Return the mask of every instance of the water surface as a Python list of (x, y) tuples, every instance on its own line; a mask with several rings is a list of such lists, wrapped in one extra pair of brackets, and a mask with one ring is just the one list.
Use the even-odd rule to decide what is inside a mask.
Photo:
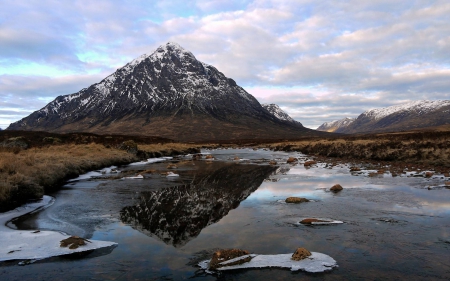
[[(450, 190), (443, 188), (428, 190), (428, 186), (438, 186), (444, 179), (437, 177), (430, 179), (414, 177), (392, 177), (388, 175), (373, 178), (362, 175), (352, 175), (346, 165), (341, 164), (330, 169), (323, 164), (310, 168), (299, 165), (281, 164), (278, 169), (267, 164), (272, 159), (284, 164), (289, 156), (307, 158), (301, 154), (246, 149), (204, 151), (217, 157), (215, 161), (200, 161), (172, 160), (178, 167), (179, 178), (169, 179), (157, 173), (149, 174), (142, 180), (83, 180), (70, 183), (54, 195), (57, 201), (49, 208), (16, 224), (20, 228), (37, 228), (58, 230), (92, 239), (118, 242), (117, 248), (97, 251), (80, 258), (59, 257), (45, 260), (23, 267), (14, 262), (0, 264), (0, 279), (5, 280), (181, 280), (185, 279), (204, 280), (291, 280), (297, 279), (332, 280), (388, 280), (409, 279), (450, 280)], [(323, 274), (311, 274), (274, 268), (231, 271), (218, 276), (207, 275), (195, 266), (196, 261), (204, 259), (216, 248), (242, 248), (258, 254), (279, 254), (293, 252), (298, 246), (329, 255), (338, 261), (339, 268)], [(308, 227), (297, 223), (307, 217), (327, 218), (344, 221), (341, 225)], [(151, 169), (161, 172), (167, 171), (167, 163), (155, 163), (149, 165), (120, 167), (122, 171)], [(284, 203), (284, 199), (290, 196), (308, 197), (312, 202), (293, 205)], [(342, 184), (344, 191), (335, 194), (327, 190), (336, 183)]]

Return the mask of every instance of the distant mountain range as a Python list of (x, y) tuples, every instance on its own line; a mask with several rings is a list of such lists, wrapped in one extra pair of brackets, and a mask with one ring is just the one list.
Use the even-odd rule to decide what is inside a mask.
[(348, 118), (324, 123), (316, 129), (320, 131), (351, 134), (356, 133), (381, 132), (387, 132), (407, 130), (450, 124), (450, 100), (441, 100), (433, 101), (423, 100), (377, 109), (372, 109), (364, 112), (356, 118)]
[(159, 47), (150, 55), (142, 55), (99, 82), (76, 93), (58, 97), (43, 108), (9, 126), (8, 130), (38, 130), (63, 133), (72, 132), (89, 132), (105, 134), (149, 135), (169, 138), (181, 141), (193, 141), (208, 140), (296, 138), (306, 136), (316, 136), (324, 134), (304, 127), (294, 120), (275, 105), (262, 105), (232, 79), (226, 77), (213, 66), (198, 61), (193, 54), (175, 43), (170, 42)]

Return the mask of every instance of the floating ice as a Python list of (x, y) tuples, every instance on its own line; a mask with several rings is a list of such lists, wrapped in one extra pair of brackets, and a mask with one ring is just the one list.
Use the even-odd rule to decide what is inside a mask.
[(51, 231), (17, 230), (10, 229), (5, 225), (10, 221), (17, 217), (27, 214), (39, 211), (53, 204), (54, 198), (45, 195), (39, 202), (27, 204), (5, 213), (0, 213), (0, 261), (13, 260), (37, 260), (55, 256), (65, 255), (97, 249), (117, 245), (117, 243), (105, 241), (91, 240), (85, 245), (75, 249), (70, 249), (66, 247), (60, 247), (60, 241), (71, 236), (59, 232)]
[(333, 220), (328, 219), (324, 219), (318, 218), (318, 220), (322, 220), (320, 222), (316, 221), (310, 222), (311, 223), (301, 224), (300, 222), (296, 224), (303, 225), (322, 225), (339, 224), (343, 224), (343, 221)]
[[(311, 256), (299, 261), (291, 260), (292, 254), (264, 255), (258, 255), (252, 254), (252, 259), (248, 262), (242, 264), (229, 266), (224, 266), (217, 269), (217, 270), (222, 271), (235, 269), (254, 268), (272, 267), (289, 268), (293, 271), (303, 270), (307, 272), (317, 273), (331, 270), (335, 267), (338, 267), (337, 262), (331, 257), (321, 253), (311, 252)], [(208, 273), (215, 273), (208, 269), (209, 267), (210, 260), (206, 260), (199, 263), (198, 265)], [(238, 258), (222, 263), (226, 264), (236, 260), (243, 258), (242, 256)]]
[(174, 158), (172, 157), (163, 157), (159, 158), (150, 158), (145, 161), (136, 162), (129, 164), (129, 166), (144, 165), (154, 163), (163, 162)]
[(179, 174), (176, 174), (172, 172), (168, 172), (166, 177), (179, 177)]
[(139, 174), (140, 175), (127, 177), (121, 178), (124, 179), (144, 179), (144, 177), (143, 176)]
[(117, 166), (110, 166), (112, 167), (108, 167), (101, 170), (96, 171), (92, 171), (81, 175), (76, 178), (68, 180), (68, 182), (72, 182), (76, 181), (85, 180), (89, 179), (93, 177), (97, 177), (101, 176), (105, 174), (116, 173), (118, 173)]

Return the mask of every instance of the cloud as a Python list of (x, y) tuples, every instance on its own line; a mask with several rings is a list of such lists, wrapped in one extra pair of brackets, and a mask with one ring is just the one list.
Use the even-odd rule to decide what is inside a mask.
[[(67, 2), (16, 0), (0, 10), (0, 62), (4, 71), (0, 79), (0, 96), (3, 101), (13, 102), (19, 113), (23, 107), (32, 110), (24, 100), (34, 99), (39, 106), (58, 95), (71, 93), (100, 80), (142, 53), (149, 53), (168, 41), (175, 41), (190, 51), (199, 59), (214, 66), (253, 94), (262, 102), (277, 103), (291, 115), (308, 127), (317, 127), (323, 122), (348, 116), (355, 117), (367, 109), (386, 106), (419, 99), (448, 99), (450, 86), (450, 19), (450, 2), (442, 0), (395, 1), (383, 0), (365, 1), (349, 0), (317, 1), (309, 0), (175, 1), (79, 1)], [(11, 115), (11, 121), (18, 116)]]

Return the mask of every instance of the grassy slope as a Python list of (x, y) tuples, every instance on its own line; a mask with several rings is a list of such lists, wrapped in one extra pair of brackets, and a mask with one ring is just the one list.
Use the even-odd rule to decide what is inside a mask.
[[(107, 166), (125, 164), (150, 157), (166, 155), (173, 155), (192, 151), (193, 145), (180, 144), (168, 142), (164, 143), (159, 139), (141, 139), (137, 137), (112, 136), (107, 139), (89, 134), (64, 135), (50, 134), (45, 134), (46, 141), (42, 142), (42, 133), (31, 134), (26, 132), (22, 137), (20, 131), (11, 136), (11, 132), (5, 132), (5, 135), (0, 135), (0, 211), (5, 211), (21, 205), (30, 199), (40, 198), (46, 192), (58, 189), (66, 180), (77, 176), (88, 171), (102, 168)], [(121, 144), (129, 142), (123, 139), (134, 140), (141, 142), (138, 147), (132, 140), (131, 142), (140, 151), (128, 151)], [(27, 148), (22, 147), (24, 143), (28, 144)], [(48, 143), (48, 138), (52, 138), (52, 142)]]

